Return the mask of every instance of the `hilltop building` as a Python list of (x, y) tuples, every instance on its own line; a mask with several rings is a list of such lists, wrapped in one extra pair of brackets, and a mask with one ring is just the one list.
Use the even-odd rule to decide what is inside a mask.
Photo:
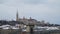
[(23, 18), (19, 18), (18, 11), (16, 14), (16, 21), (19, 21), (24, 23), (25, 24), (30, 24), (28, 23), (36, 24), (38, 21), (34, 19), (31, 18), (31, 17), (28, 19), (24, 17)]
[(17, 12), (16, 17), (16, 21), (18, 21), (19, 20), (18, 11)]
[(27, 24), (31, 23), (29, 24), (41, 25), (42, 25), (46, 24), (44, 20), (40, 21), (35, 20), (37, 19), (33, 19), (30, 17), (29, 19), (24, 17), (23, 18), (19, 18), (19, 15), (17, 10), (16, 17), (16, 21), (22, 22), (27, 25)]

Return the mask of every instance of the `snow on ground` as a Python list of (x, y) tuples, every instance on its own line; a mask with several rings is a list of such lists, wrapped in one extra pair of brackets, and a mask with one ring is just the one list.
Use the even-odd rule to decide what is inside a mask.
[[(44, 29), (47, 30), (59, 30), (59, 28), (57, 27), (52, 27), (44, 26), (46, 27), (37, 26), (35, 27), (34, 28), (42, 30)], [(19, 29), (19, 27), (18, 28), (16, 24), (16, 26), (7, 25), (4, 25), (0, 26), (0, 28), (5, 29)], [(26, 27), (25, 25), (24, 27)], [(19, 25), (18, 25), (18, 26), (19, 26)]]

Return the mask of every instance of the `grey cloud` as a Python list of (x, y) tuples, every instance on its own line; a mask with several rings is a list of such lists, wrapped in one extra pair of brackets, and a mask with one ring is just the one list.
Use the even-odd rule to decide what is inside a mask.
[(31, 4), (35, 4), (46, 3), (48, 1), (46, 0), (25, 0), (24, 3)]
[[(2, 15), (3, 20), (4, 19), (6, 15), (6, 19), (15, 19), (15, 15), (16, 15), (17, 8), (19, 8), (18, 13), (19, 11), (19, 15), (20, 17), (23, 16), (29, 17), (30, 15), (33, 19), (34, 18), (38, 20), (46, 20), (47, 21), (57, 23), (55, 22), (60, 22), (59, 16), (60, 12), (59, 13), (60, 9), (58, 12), (57, 8), (53, 8), (56, 7), (58, 7), (51, 4), (46, 4), (48, 1), (46, 0), (0, 0), (0, 3), (4, 3), (2, 4), (0, 4), (0, 19)], [(45, 4), (43, 4), (44, 2)], [(35, 5), (34, 6), (34, 4), (35, 4)], [(37, 5), (36, 6), (36, 4), (37, 4)], [(48, 5), (49, 5), (49, 6), (48, 7)], [(53, 7), (53, 6), (54, 6), (55, 7)], [(58, 15), (58, 16), (57, 17), (57, 15)]]
[(3, 0), (0, 0), (0, 4), (3, 3), (4, 3)]
[(13, 2), (17, 3), (21, 3), (32, 4), (44, 3), (48, 2), (46, 1), (48, 0), (0, 0), (0, 3), (5, 3), (10, 2), (15, 3)]
[(8, 2), (8, 0), (0, 0), (0, 4), (2, 4)]

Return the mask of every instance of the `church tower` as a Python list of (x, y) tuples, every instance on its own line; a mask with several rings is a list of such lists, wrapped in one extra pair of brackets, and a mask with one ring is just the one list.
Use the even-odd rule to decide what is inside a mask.
[(16, 17), (16, 21), (19, 21), (18, 11), (17, 9)]

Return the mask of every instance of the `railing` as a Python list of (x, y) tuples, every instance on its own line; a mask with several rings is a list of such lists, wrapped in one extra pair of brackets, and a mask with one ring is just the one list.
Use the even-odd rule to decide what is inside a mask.
[(60, 30), (52, 30), (48, 31), (37, 31), (33, 33), (35, 34), (60, 34)]
[[(29, 32), (22, 32), (22, 30), (21, 29), (17, 30), (11, 30), (13, 29), (9, 30), (11, 29), (7, 30), (4, 30), (0, 29), (0, 34), (32, 34)], [(60, 34), (60, 30), (50, 30), (48, 31), (33, 31), (33, 34)]]

